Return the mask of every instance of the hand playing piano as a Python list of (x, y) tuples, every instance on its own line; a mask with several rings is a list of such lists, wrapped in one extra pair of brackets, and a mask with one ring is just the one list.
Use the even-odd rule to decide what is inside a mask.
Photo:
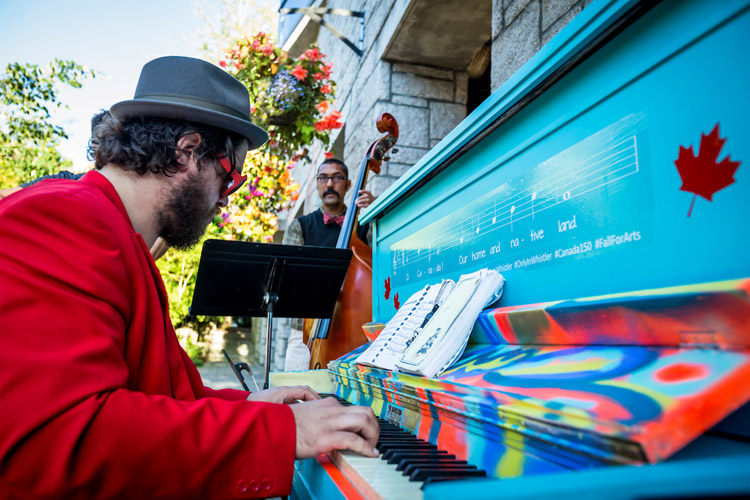
[(321, 399), (319, 395), (308, 386), (281, 386), (271, 388), (266, 390), (254, 392), (248, 395), (247, 401), (265, 402), (281, 404), (293, 404), (302, 401), (311, 401)]
[(351, 450), (369, 457), (378, 457), (378, 452), (375, 448), (379, 434), (379, 426), (371, 408), (367, 406), (343, 406), (333, 398), (321, 399), (290, 406), (294, 414), (296, 425), (296, 459), (310, 458), (334, 450)]

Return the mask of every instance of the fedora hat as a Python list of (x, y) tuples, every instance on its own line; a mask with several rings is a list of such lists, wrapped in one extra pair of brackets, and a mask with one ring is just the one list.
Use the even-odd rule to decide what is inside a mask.
[(243, 84), (222, 69), (205, 61), (193, 58), (177, 56), (168, 56), (155, 59), (145, 64), (141, 72), (133, 100), (118, 102), (110, 110), (113, 116), (119, 120), (137, 117), (149, 117), (184, 120), (227, 130), (244, 136), (250, 142), (250, 149), (254, 149), (262, 145), (268, 138), (267, 132), (252, 123), (250, 113), (249, 93)]

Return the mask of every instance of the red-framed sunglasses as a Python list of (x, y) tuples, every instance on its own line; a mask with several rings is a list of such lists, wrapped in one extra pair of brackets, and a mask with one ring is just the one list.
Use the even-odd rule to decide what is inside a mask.
[(222, 167), (230, 177), (229, 183), (220, 198), (227, 197), (235, 192), (247, 181), (247, 175), (242, 175), (235, 169), (231, 165), (228, 159), (224, 156), (219, 156), (218, 158), (219, 162)]

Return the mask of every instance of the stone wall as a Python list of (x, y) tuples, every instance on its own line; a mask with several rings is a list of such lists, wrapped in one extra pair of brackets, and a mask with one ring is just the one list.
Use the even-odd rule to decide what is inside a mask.
[(491, 73), (492, 91), (496, 90), (519, 69), (555, 35), (589, 4), (591, 0), (493, 0), (492, 29), (492, 44)]
[[(367, 187), (377, 196), (391, 185), (467, 116), (468, 75), (466, 71), (384, 60), (383, 56), (391, 39), (405, 16), (409, 14), (409, 0), (369, 0), (357, 2), (345, 0), (324, 1), (325, 7), (366, 11), (364, 53), (361, 58), (325, 28), (318, 31), (318, 45), (334, 64), (333, 77), (337, 85), (337, 107), (342, 113), (346, 123), (344, 128), (334, 133), (334, 154), (345, 161), (351, 170), (351, 177), (356, 178), (358, 167), (369, 145), (380, 136), (375, 127), (376, 117), (384, 111), (396, 116), (401, 134), (390, 161), (384, 164), (380, 175), (369, 177)], [(493, 91), (497, 89), (592, 0), (492, 0), (492, 32), (486, 35), (491, 40), (491, 78)], [(320, 205), (314, 180), (314, 166), (322, 161), (325, 150), (313, 148), (311, 165), (298, 165), (293, 175), (302, 186), (299, 203), (292, 210), (281, 214), (281, 230), (294, 217), (316, 210)], [(325, 20), (356, 43), (359, 37), (359, 19), (352, 17), (326, 16)]]

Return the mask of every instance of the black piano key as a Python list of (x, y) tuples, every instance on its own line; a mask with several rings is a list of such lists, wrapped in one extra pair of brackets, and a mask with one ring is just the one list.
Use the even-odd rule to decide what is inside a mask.
[(405, 441), (398, 440), (394, 441), (385, 442), (382, 447), (378, 447), (384, 453), (391, 449), (397, 449), (408, 450), (412, 449), (427, 450), (437, 450), (436, 446), (428, 442), (420, 440), (410, 441)]
[(427, 458), (431, 457), (440, 456), (455, 458), (455, 456), (449, 454), (443, 450), (408, 450), (406, 451), (398, 451), (391, 454), (387, 459), (384, 455), (382, 458), (391, 464), (397, 464), (404, 460), (423, 458)]
[[(388, 447), (398, 446), (400, 445), (404, 446), (415, 445), (421, 445), (420, 441), (412, 439), (400, 439), (402, 438), (394, 439), (387, 439), (378, 439), (376, 447), (380, 450), (387, 451)], [(385, 449), (382, 447), (386, 447)]]
[(457, 460), (451, 455), (449, 459), (447, 456), (436, 455), (432, 457), (428, 457), (405, 459), (398, 462), (396, 468), (397, 471), (403, 471), (404, 475), (410, 475), (411, 471), (414, 467), (422, 467), (434, 464), (446, 464), (448, 463), (456, 465), (468, 465), (467, 461)]
[(387, 449), (380, 448), (380, 450), (383, 454), (383, 460), (387, 460), (397, 453), (407, 451), (437, 451), (437, 448), (433, 446), (429, 447), (421, 444), (415, 444), (411, 446), (390, 445), (386, 447)]
[[(451, 481), (457, 481), (455, 480), (465, 479), (464, 477), (444, 476), (431, 476), (427, 477), (421, 486), (420, 489), (424, 490), (425, 486), (432, 483)], [(485, 476), (476, 476), (479, 477), (487, 477)]]
[(411, 481), (424, 481), (431, 476), (454, 477), (458, 478), (479, 477), (486, 477), (486, 472), (475, 467), (471, 468), (458, 467), (454, 468), (437, 468), (415, 469), (409, 477)]

